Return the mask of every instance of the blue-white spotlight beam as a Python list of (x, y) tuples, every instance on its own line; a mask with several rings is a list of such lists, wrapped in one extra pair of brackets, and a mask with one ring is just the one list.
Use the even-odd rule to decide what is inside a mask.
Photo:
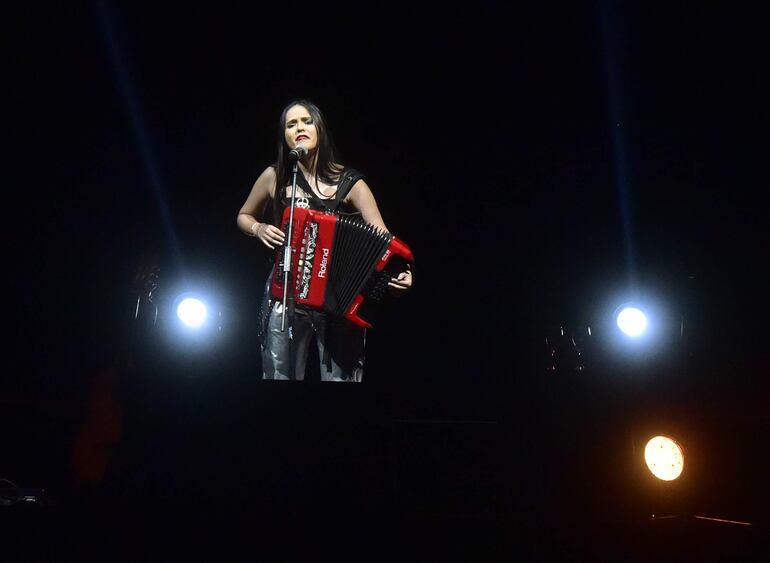
[(622, 25), (624, 21), (622, 4), (606, 0), (602, 0), (597, 5), (604, 69), (608, 93), (610, 128), (616, 176), (616, 183), (622, 226), (623, 238), (629, 282), (633, 286), (636, 282), (636, 260), (633, 233), (631, 205), (631, 179), (632, 175), (623, 129), (626, 122), (626, 105), (622, 71), (625, 63), (623, 56), (626, 38)]
[(208, 313), (205, 303), (198, 299), (191, 297), (186, 297), (178, 305), (176, 311), (177, 316), (186, 326), (194, 329), (202, 326), (207, 320)]
[(679, 344), (679, 318), (674, 316), (670, 304), (650, 294), (629, 296), (617, 291), (614, 297), (610, 295), (601, 311), (597, 311), (595, 322), (597, 345), (605, 351), (607, 360), (611, 363), (618, 360), (624, 363), (631, 361), (640, 365), (652, 366), (651, 359), (659, 365), (659, 360), (674, 358), (675, 347)]
[(122, 48), (115, 19), (115, 10), (110, 2), (93, 2), (92, 6), (96, 13), (100, 33), (113, 70), (116, 83), (130, 121), (137, 145), (163, 224), (169, 242), (173, 251), (173, 257), (179, 267), (182, 261), (182, 255), (166, 192), (156, 160), (139, 101), (136, 94), (128, 57)]
[(166, 326), (169, 340), (175, 346), (183, 346), (196, 341), (199, 346), (202, 342), (215, 338), (220, 329), (222, 304), (214, 291), (198, 290), (174, 291), (175, 297), (168, 304), (168, 319)]
[(628, 306), (621, 309), (616, 318), (616, 324), (621, 331), (628, 336), (634, 338), (640, 337), (646, 332), (648, 324), (647, 317), (643, 311), (636, 307)]

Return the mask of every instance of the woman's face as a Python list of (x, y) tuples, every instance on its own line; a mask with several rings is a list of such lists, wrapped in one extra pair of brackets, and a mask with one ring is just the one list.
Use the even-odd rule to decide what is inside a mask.
[(309, 151), (313, 151), (317, 147), (318, 139), (316, 125), (307, 109), (301, 105), (296, 105), (287, 110), (284, 133), (286, 143), (290, 149), (294, 149), (297, 145), (301, 144), (305, 146)]

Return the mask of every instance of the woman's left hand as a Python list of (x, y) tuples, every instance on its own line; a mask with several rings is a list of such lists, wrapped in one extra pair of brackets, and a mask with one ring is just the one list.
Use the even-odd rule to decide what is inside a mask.
[(401, 273), (395, 278), (391, 278), (391, 280), (388, 284), (393, 292), (399, 294), (409, 289), (412, 285), (412, 272), (407, 265), (407, 271)]

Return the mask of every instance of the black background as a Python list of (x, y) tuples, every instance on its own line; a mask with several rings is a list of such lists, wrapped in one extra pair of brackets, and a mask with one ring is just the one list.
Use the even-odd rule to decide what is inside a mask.
[[(677, 434), (706, 471), (690, 470), (690, 512), (766, 523), (768, 369), (766, 185), (767, 55), (758, 14), (739, 6), (693, 3), (477, 3), (423, 7), (417, 3), (371, 2), (355, 6), (95, 3), (74, 6), (36, 4), (6, 8), (5, 132), (5, 293), (11, 309), (2, 385), (5, 444), (0, 474), (22, 486), (44, 488), (65, 507), (82, 499), (69, 460), (70, 445), (87, 416), (89, 389), (115, 357), (131, 305), (130, 278), (140, 256), (150, 250), (163, 255), (161, 288), (184, 276), (216, 286), (230, 316), (229, 340), (193, 369), (183, 362), (132, 380), (123, 396), (125, 470), (133, 489), (118, 481), (115, 503), (141, 499), (142, 507), (229, 498), (251, 503), (282, 490), (281, 506), (362, 502), (369, 512), (436, 523), (465, 517), (464, 529), (541, 530), (528, 545), (550, 545), (582, 520), (643, 522), (648, 506), (629, 498), (644, 489), (630, 445), (642, 443), (650, 431)], [(254, 330), (259, 289), (269, 268), (269, 255), (236, 229), (235, 216), (256, 177), (274, 159), (277, 118), (287, 101), (309, 97), (323, 109), (345, 162), (365, 172), (388, 227), (413, 248), (417, 261), (415, 288), (369, 335), (366, 380), (355, 389), (321, 385), (312, 379), (290, 387), (261, 382)], [(663, 304), (672, 332), (658, 355), (627, 361), (597, 344), (586, 371), (547, 371), (545, 336), (601, 325), (613, 300), (634, 290)], [(129, 449), (133, 434), (144, 447)]]

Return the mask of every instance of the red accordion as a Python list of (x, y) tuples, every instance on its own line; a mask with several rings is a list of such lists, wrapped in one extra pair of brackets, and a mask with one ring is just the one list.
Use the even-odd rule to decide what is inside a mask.
[[(328, 312), (344, 317), (362, 327), (371, 328), (370, 320), (375, 316), (388, 296), (388, 282), (406, 269), (406, 265), (413, 263), (413, 255), (408, 246), (393, 235), (366, 223), (356, 217), (300, 208), (294, 208), (294, 225), (291, 243), (292, 253), (290, 282), (293, 286), (292, 296), (295, 304)], [(272, 296), (279, 299), (283, 297), (283, 252), (278, 252), (271, 287)], [(285, 209), (281, 228), (287, 233), (290, 209)]]

